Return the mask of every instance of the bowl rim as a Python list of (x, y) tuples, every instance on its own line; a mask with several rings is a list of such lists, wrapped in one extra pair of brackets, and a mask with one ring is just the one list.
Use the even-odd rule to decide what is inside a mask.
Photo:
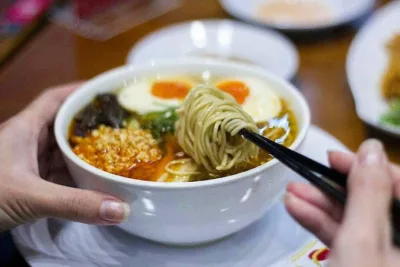
[(215, 179), (190, 182), (176, 182), (170, 183), (164, 182), (148, 181), (133, 179), (109, 173), (93, 166), (81, 159), (73, 152), (64, 136), (63, 127), (64, 118), (70, 105), (75, 102), (80, 95), (93, 90), (95, 84), (102, 83), (122, 74), (122, 73), (140, 71), (147, 68), (158, 68), (156, 67), (195, 65), (213, 68), (211, 67), (227, 68), (238, 71), (241, 70), (261, 76), (288, 89), (304, 114), (304, 122), (303, 126), (299, 128), (299, 132), (295, 140), (289, 148), (296, 149), (304, 140), (311, 122), (309, 107), (303, 95), (291, 84), (287, 81), (259, 67), (235, 62), (226, 62), (214, 59), (192, 58), (180, 58), (175, 60), (169, 59), (155, 60), (137, 65), (126, 65), (111, 69), (93, 78), (86, 82), (79, 88), (67, 97), (57, 113), (54, 126), (54, 130), (56, 141), (64, 157), (65, 157), (80, 168), (102, 179), (122, 184), (128, 186), (134, 186), (151, 189), (191, 189), (203, 187), (212, 187), (217, 185), (234, 183), (247, 177), (253, 177), (277, 164), (279, 160), (273, 159), (266, 163), (247, 171)]

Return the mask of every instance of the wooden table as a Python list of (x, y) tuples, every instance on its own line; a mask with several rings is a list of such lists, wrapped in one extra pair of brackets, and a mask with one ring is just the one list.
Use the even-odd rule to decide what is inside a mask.
[[(87, 79), (111, 68), (124, 64), (127, 53), (134, 43), (149, 33), (161, 27), (174, 23), (187, 20), (209, 18), (224, 18), (229, 17), (221, 8), (216, 0), (208, 0), (198, 1), (186, 0), (183, 6), (171, 12), (137, 27), (106, 42), (98, 42), (75, 36), (70, 32), (55, 25), (50, 25), (42, 32), (10, 63), (0, 70), (0, 121), (4, 120), (21, 109), (37, 94), (46, 87), (79, 79)], [(353, 100), (347, 84), (345, 69), (346, 55), (351, 41), (354, 36), (355, 30), (350, 29), (341, 30), (328, 37), (318, 38), (317, 40), (296, 42), (300, 55), (300, 67), (296, 80), (296, 84), (305, 95), (311, 107), (312, 115), (312, 122), (332, 134), (352, 150), (356, 149), (365, 138), (376, 137), (385, 141), (390, 156), (393, 161), (400, 162), (400, 152), (399, 139), (395, 139), (370, 129), (363, 124), (356, 115)]]

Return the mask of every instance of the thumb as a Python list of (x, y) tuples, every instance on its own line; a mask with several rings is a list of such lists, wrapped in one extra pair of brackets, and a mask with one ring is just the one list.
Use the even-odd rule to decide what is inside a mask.
[(129, 217), (130, 211), (129, 205), (114, 197), (101, 193), (93, 191), (68, 187), (47, 182), (45, 182), (41, 189), (41, 195), (35, 200), (39, 215), (43, 217), (53, 217), (65, 219), (84, 223), (105, 225), (116, 224), (123, 222)]
[(344, 217), (343, 231), (350, 236), (352, 241), (357, 242), (357, 234), (362, 238), (369, 236), (368, 240), (375, 244), (369, 244), (377, 247), (383, 240), (385, 243), (390, 236), (390, 213), (389, 213), (392, 196), (392, 183), (389, 170), (388, 160), (382, 144), (378, 141), (374, 140), (368, 140), (362, 144), (350, 171), (348, 182), (349, 194)]

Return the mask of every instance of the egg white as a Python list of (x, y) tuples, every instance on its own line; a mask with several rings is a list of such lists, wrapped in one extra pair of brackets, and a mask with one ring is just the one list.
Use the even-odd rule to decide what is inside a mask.
[[(118, 96), (118, 100), (121, 106), (130, 111), (140, 113), (138, 114), (143, 114), (156, 111), (162, 111), (169, 107), (176, 107), (180, 106), (184, 99), (175, 98), (169, 99), (160, 98), (153, 95), (151, 91), (154, 80), (146, 79), (142, 79), (127, 86), (119, 91)], [(191, 81), (183, 78), (178, 78), (170, 77), (172, 78), (162, 79), (162, 81), (181, 81), (191, 85), (192, 88), (195, 84)]]
[(264, 122), (277, 116), (280, 112), (282, 108), (280, 98), (278, 94), (265, 82), (259, 79), (252, 77), (238, 76), (233, 77), (229, 77), (219, 80), (215, 83), (216, 87), (220, 82), (236, 81), (240, 81), (244, 83), (249, 89), (249, 95), (241, 105), (244, 111), (248, 113), (252, 117), (255, 122)]

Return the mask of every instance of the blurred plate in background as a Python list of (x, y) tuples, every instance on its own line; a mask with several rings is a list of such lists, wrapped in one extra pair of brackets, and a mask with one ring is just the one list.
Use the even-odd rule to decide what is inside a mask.
[(297, 72), (298, 64), (298, 56), (296, 48), (287, 38), (280, 34), (271, 30), (263, 29), (242, 23), (229, 20), (199, 20), (173, 25), (162, 29), (151, 34), (136, 44), (130, 52), (126, 62), (130, 64), (149, 61), (154, 59), (183, 57), (207, 57), (224, 60), (232, 60), (255, 65), (262, 67), (268, 71), (286, 79), (292, 79)]
[(221, 6), (232, 16), (248, 22), (259, 24), (285, 31), (303, 31), (320, 30), (330, 28), (349, 23), (354, 20), (368, 13), (374, 6), (376, 0), (245, 0), (220, 0)]
[(395, 33), (400, 33), (400, 1), (394, 1), (376, 12), (374, 15), (364, 26), (353, 41), (347, 57), (347, 75), (350, 87), (355, 101), (357, 114), (362, 120), (371, 125), (396, 135), (400, 135), (400, 127), (383, 124), (380, 121), (381, 116), (388, 110), (388, 104), (383, 97), (381, 93), (381, 89), (382, 79), (387, 67), (389, 61), (389, 57), (386, 47), (389, 40), (393, 37)]

